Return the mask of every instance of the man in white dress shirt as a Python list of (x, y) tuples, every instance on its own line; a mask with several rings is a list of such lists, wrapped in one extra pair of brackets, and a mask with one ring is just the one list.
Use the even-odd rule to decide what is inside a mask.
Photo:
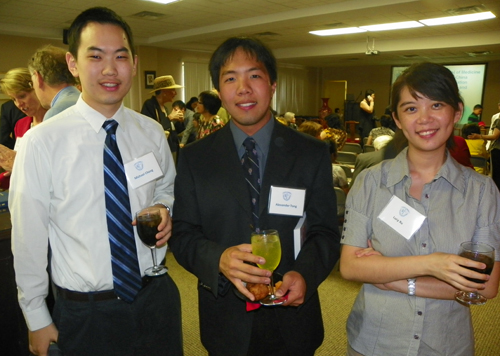
[[(110, 240), (108, 236), (107, 201), (105, 191), (103, 153), (108, 134), (102, 124), (115, 120), (118, 125), (114, 136), (126, 171), (137, 158), (161, 173), (158, 178), (138, 183), (129, 175), (127, 179), (128, 197), (130, 201), (130, 224), (135, 211), (154, 205), (160, 207), (162, 218), (157, 236), (158, 259), (163, 260), (166, 250), (165, 243), (170, 238), (172, 225), (168, 207), (172, 207), (175, 170), (170, 151), (161, 125), (123, 106), (122, 100), (131, 87), (137, 64), (130, 27), (117, 15), (107, 8), (92, 8), (81, 13), (70, 27), (67, 60), (71, 73), (80, 79), (83, 93), (76, 104), (25, 135), (25, 144), (18, 155), (14, 169), (15, 181), (11, 188), (9, 205), (12, 217), (12, 244), (20, 304), (29, 328), (30, 350), (36, 355), (46, 355), (50, 343), (55, 342), (65, 355), (182, 355), (180, 300), (178, 289), (168, 274), (153, 278), (142, 277), (142, 287), (130, 302), (118, 297), (113, 275), (116, 259), (112, 262)], [(60, 293), (52, 317), (48, 312), (44, 299), (48, 291), (47, 250), (49, 243), (52, 251), (51, 276)], [(133, 232), (136, 266), (143, 277), (145, 269), (152, 266), (151, 252)], [(141, 276), (137, 276), (137, 288), (141, 286)]]

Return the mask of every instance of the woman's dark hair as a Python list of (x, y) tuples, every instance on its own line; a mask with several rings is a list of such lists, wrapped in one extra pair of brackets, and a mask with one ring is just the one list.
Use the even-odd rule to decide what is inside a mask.
[(182, 109), (186, 109), (186, 104), (181, 100), (177, 100), (172, 103), (172, 107), (177, 107), (182, 110)]
[[(391, 103), (391, 109), (395, 118), (399, 120), (397, 108), (401, 98), (401, 93), (406, 86), (413, 98), (417, 99), (420, 94), (432, 100), (444, 102), (449, 105), (456, 111), (460, 110), (460, 105), (463, 103), (455, 77), (449, 69), (439, 64), (427, 62), (414, 64), (405, 70), (397, 79), (394, 83), (392, 88)], [(454, 147), (453, 133), (446, 144), (448, 148)]]
[(69, 51), (76, 60), (78, 50), (80, 43), (81, 33), (83, 30), (89, 23), (94, 22), (102, 24), (110, 24), (115, 25), (123, 29), (125, 33), (133, 56), (136, 54), (133, 39), (132, 31), (128, 24), (119, 16), (113, 11), (104, 7), (94, 7), (84, 11), (77, 16), (71, 25), (68, 31), (68, 35)]
[(466, 139), (467, 139), (469, 135), (474, 134), (481, 134), (480, 127), (476, 124), (467, 124), (462, 127), (462, 137)]
[(186, 107), (190, 110), (194, 110), (192, 106), (193, 103), (197, 103), (198, 102), (198, 98), (196, 97), (191, 97), (187, 103), (186, 102)]
[(364, 99), (369, 100), (366, 98), (369, 98), (367, 97), (375, 93), (375, 91), (371, 89), (369, 89), (365, 91), (365, 94)]
[(199, 102), (201, 102), (205, 109), (207, 111), (212, 115), (216, 115), (220, 108), (222, 104), (221, 100), (217, 94), (215, 92), (211, 91), (205, 91), (199, 94)]
[(218, 90), (220, 89), (220, 85), (219, 81), (221, 68), (230, 60), (238, 49), (243, 50), (249, 57), (253, 58), (257, 61), (263, 63), (269, 76), (271, 84), (275, 83), (277, 79), (277, 67), (276, 60), (271, 50), (258, 39), (246, 37), (233, 37), (228, 39), (219, 46), (213, 54), (209, 63), (209, 68), (213, 85)]

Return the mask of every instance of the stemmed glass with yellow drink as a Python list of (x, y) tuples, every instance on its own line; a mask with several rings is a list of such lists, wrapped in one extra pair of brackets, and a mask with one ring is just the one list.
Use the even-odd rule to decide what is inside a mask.
[(273, 276), (273, 273), (280, 263), (281, 257), (281, 245), (279, 235), (277, 230), (265, 230), (258, 232), (253, 232), (251, 236), (252, 253), (257, 256), (263, 257), (266, 261), (265, 264), (257, 264), (259, 268), (271, 271), (270, 284), (271, 290), (271, 294), (258, 302), (263, 305), (277, 305), (281, 304), (285, 301), (281, 298), (276, 297), (275, 292), (275, 288)]

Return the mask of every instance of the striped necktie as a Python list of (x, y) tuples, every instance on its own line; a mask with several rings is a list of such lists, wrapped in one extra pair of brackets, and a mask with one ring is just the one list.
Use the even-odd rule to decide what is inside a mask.
[(104, 177), (105, 193), (106, 213), (111, 252), (113, 279), (115, 292), (119, 298), (127, 302), (132, 302), (142, 286), (141, 274), (139, 267), (134, 234), (131, 223), (132, 219), (126, 178), (122, 160), (116, 141), (116, 131), (118, 124), (115, 120), (109, 120), (104, 122), (103, 127), (107, 133), (104, 148)]
[(259, 231), (259, 208), (260, 188), (261, 184), (260, 177), (259, 161), (255, 147), (255, 140), (249, 136), (243, 143), (245, 148), (245, 152), (242, 158), (242, 166), (244, 171), (244, 175), (247, 182), (250, 194), (252, 209), (253, 227), (255, 231)]

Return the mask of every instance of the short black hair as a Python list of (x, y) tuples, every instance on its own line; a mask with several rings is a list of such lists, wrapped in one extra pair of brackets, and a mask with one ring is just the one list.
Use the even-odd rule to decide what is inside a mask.
[(247, 55), (264, 64), (270, 78), (271, 85), (277, 82), (277, 65), (276, 60), (271, 50), (266, 45), (256, 38), (246, 37), (233, 37), (228, 39), (219, 46), (213, 54), (209, 62), (209, 66), (212, 82), (216, 90), (220, 90), (220, 85), (219, 81), (221, 68), (230, 60), (238, 49), (243, 50)]
[(186, 104), (186, 105), (189, 110), (193, 110), (192, 105), (192, 104), (196, 102), (196, 103), (198, 102), (198, 98), (196, 97), (191, 97), (187, 103)]
[(118, 15), (111, 9), (103, 7), (93, 7), (84, 11), (77, 16), (71, 25), (68, 31), (68, 37), (69, 51), (76, 60), (81, 37), (81, 33), (88, 24), (94, 22), (102, 24), (108, 24), (115, 25), (123, 29), (126, 35), (133, 57), (136, 53), (134, 45), (132, 31), (128, 24)]
[(212, 115), (216, 115), (220, 108), (222, 104), (221, 100), (217, 94), (215, 92), (211, 91), (205, 91), (199, 94), (199, 100), (207, 111)]
[(178, 107), (180, 109), (184, 109), (186, 108), (186, 104), (181, 100), (177, 100), (172, 103), (172, 107)]
[(479, 104), (476, 104), (473, 109), (474, 110), (479, 109), (483, 109), (483, 106)]
[(462, 127), (462, 137), (466, 139), (467, 139), (469, 135), (474, 134), (481, 134), (481, 131), (479, 125), (475, 124), (467, 124)]
[(369, 96), (375, 93), (375, 91), (371, 89), (367, 89), (365, 92), (365, 97), (363, 98), (367, 99), (368, 97)]
[(392, 116), (384, 114), (380, 118), (380, 123), (382, 127), (391, 128), (391, 125), (393, 122)]

